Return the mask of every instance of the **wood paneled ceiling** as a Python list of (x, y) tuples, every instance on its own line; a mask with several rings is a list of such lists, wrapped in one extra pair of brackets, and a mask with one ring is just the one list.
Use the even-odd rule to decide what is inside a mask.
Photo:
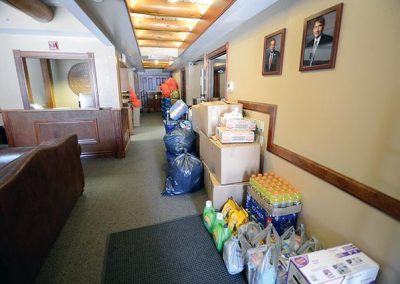
[[(173, 1), (167, 0), (125, 0), (130, 13), (133, 27), (138, 44), (142, 54), (148, 54), (146, 48), (151, 48), (151, 58), (154, 60), (149, 60), (148, 56), (143, 56), (143, 62), (145, 69), (154, 68), (159, 68), (166, 69), (172, 64), (174, 59), (181, 54), (216, 20), (233, 4), (235, 0), (177, 0)], [(165, 56), (166, 50), (158, 56), (157, 50), (163, 49), (168, 49), (170, 56)]]

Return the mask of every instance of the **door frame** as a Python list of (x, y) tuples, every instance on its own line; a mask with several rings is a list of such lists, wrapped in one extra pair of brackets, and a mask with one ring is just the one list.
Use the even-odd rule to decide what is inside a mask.
[(31, 93), (29, 81), (29, 76), (27, 71), (26, 58), (31, 58), (43, 60), (44, 59), (68, 59), (87, 60), (93, 89), (94, 100), (95, 108), (99, 108), (99, 101), (97, 80), (96, 73), (94, 53), (90, 52), (86, 53), (69, 53), (65, 52), (61, 53), (57, 52), (49, 52), (29, 51), (13, 50), (14, 59), (16, 66), (17, 73), (24, 109), (30, 109), (30, 101)]
[(181, 74), (181, 99), (187, 104), (189, 103), (186, 100), (186, 70), (187, 69), (183, 68), (179, 71), (181, 72), (180, 76)]
[[(213, 70), (212, 61), (222, 55), (226, 54), (226, 82), (228, 82), (228, 67), (227, 69), (228, 63), (228, 53), (229, 45), (227, 42), (226, 44), (207, 54), (206, 54), (205, 58), (206, 64), (206, 87), (207, 93), (206, 95), (207, 99), (211, 99), (213, 97), (214, 77)], [(227, 92), (226, 90), (224, 96), (226, 99)]]

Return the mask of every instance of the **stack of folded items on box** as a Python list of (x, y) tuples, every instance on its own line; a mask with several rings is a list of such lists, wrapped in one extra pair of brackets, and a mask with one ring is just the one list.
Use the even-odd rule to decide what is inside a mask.
[(243, 118), (242, 112), (232, 112), (223, 114), (219, 119), (219, 125), (216, 129), (216, 135), (221, 142), (222, 143), (249, 143), (254, 142), (255, 137), (254, 132), (256, 129), (256, 121), (249, 118)]

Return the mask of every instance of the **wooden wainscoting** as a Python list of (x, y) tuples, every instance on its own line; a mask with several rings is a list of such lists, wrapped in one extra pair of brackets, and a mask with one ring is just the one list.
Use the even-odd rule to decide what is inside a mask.
[(102, 109), (50, 110), (3, 110), (3, 118), (7, 136), (10, 147), (20, 147), (33, 146), (53, 139), (71, 134), (77, 134), (79, 143), (81, 146), (83, 156), (115, 155), (118, 159), (125, 157), (129, 144), (130, 137), (129, 130), (128, 109), (113, 109)]
[(272, 153), (310, 173), (346, 192), (366, 203), (389, 215), (397, 220), (400, 220), (400, 201), (367, 185), (355, 180), (307, 158), (285, 148), (274, 143), (275, 124), (277, 113), (277, 106), (270, 104), (252, 102), (239, 100), (239, 103), (243, 103), (243, 109), (265, 113), (270, 116), (269, 122), (268, 133), (267, 150)]

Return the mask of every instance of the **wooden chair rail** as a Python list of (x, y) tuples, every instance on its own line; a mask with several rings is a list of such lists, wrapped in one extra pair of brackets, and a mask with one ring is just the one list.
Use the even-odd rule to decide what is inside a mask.
[(270, 152), (278, 156), (323, 180), (348, 193), (362, 201), (370, 205), (394, 218), (400, 221), (400, 201), (369, 186), (344, 175), (285, 148), (274, 143), (275, 124), (277, 113), (277, 105), (238, 100), (243, 104), (243, 109), (265, 113), (270, 116), (268, 132), (267, 149)]

